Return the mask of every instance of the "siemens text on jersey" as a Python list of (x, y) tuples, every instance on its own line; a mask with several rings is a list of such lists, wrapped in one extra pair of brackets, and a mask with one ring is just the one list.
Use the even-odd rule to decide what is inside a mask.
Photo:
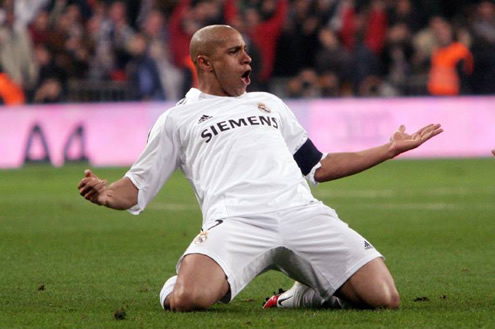
[(253, 126), (257, 125), (270, 126), (276, 129), (279, 127), (276, 117), (264, 116), (250, 116), (243, 118), (235, 119), (231, 119), (223, 121), (218, 122), (212, 125), (205, 129), (201, 133), (201, 137), (205, 140), (206, 144), (210, 142), (212, 138), (222, 132), (241, 127), (246, 126)]

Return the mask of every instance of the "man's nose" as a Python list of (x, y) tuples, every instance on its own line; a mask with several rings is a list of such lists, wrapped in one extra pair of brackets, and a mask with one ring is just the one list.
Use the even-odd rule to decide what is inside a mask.
[(246, 51), (243, 51), (243, 55), (244, 55), (242, 59), (243, 63), (248, 64), (250, 64), (252, 61), (252, 59)]

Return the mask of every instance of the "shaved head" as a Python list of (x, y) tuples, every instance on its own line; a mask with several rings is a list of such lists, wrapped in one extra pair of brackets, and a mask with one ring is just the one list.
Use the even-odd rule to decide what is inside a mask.
[(190, 45), (190, 52), (191, 58), (194, 64), (197, 65), (197, 59), (199, 55), (212, 56), (215, 52), (218, 46), (222, 45), (233, 33), (239, 34), (239, 32), (233, 28), (227, 25), (211, 25), (203, 28), (194, 33), (191, 40)]

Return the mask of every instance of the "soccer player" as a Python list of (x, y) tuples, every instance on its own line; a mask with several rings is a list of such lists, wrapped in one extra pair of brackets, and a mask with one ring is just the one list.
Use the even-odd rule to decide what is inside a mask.
[(344, 302), (357, 307), (380, 308), (398, 308), (399, 296), (392, 277), (380, 254), (372, 245), (338, 218), (335, 211), (314, 198), (304, 177), (313, 184), (352, 175), (419, 146), (442, 131), (439, 124), (430, 124), (409, 136), (402, 125), (386, 144), (359, 152), (322, 154), (313, 144), (284, 101), (271, 94), (260, 92), (247, 93), (246, 88), (250, 83), (251, 61), (245, 42), (238, 31), (226, 25), (213, 25), (201, 29), (192, 36), (190, 53), (198, 74), (199, 88), (192, 88), (176, 106), (162, 114), (150, 131), (146, 148), (124, 177), (108, 185), (88, 169), (78, 186), (80, 194), (93, 203), (115, 209), (125, 209), (134, 214), (140, 213), (153, 198), (176, 169), (180, 168), (192, 185), (203, 214), (201, 233), (194, 239), (178, 262), (176, 275), (166, 281), (160, 293), (161, 306), (165, 309), (184, 311), (206, 309), (216, 302), (229, 302), (256, 276), (270, 269), (281, 271), (297, 281), (302, 290), (313, 292), (310, 297), (323, 304), (333, 301)]

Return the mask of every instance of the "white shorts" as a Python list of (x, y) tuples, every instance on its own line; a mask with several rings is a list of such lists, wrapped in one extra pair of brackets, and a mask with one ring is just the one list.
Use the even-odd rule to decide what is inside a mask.
[(183, 257), (189, 254), (203, 254), (216, 261), (225, 273), (230, 287), (230, 294), (221, 301), (229, 302), (258, 275), (270, 269), (279, 270), (293, 279), (312, 287), (320, 293), (323, 298), (327, 299), (361, 267), (377, 257), (383, 257), (370, 243), (340, 220), (334, 210), (320, 203), (315, 203), (307, 206), (288, 209), (281, 211), (244, 217), (232, 217), (207, 223), (200, 234), (195, 238), (177, 264), (177, 273)]

